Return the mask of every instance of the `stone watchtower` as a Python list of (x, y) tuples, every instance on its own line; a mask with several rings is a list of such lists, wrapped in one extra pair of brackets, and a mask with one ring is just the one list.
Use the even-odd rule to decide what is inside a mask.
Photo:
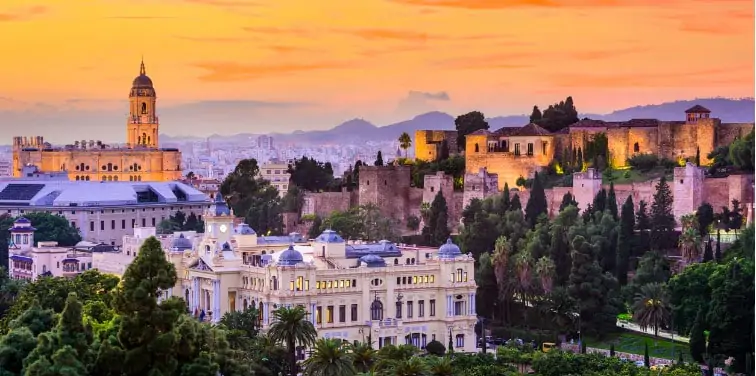
[(486, 168), (481, 168), (477, 174), (471, 173), (466, 173), (464, 179), (463, 208), (466, 208), (472, 200), (476, 198), (482, 200), (490, 196), (496, 195), (498, 192), (498, 174), (489, 174)]
[(678, 167), (674, 169), (674, 181), (672, 185), (674, 201), (673, 202), (673, 213), (676, 221), (679, 223), (680, 218), (684, 215), (691, 214), (703, 203), (703, 192), (704, 170), (688, 162), (685, 167)]
[(602, 175), (591, 167), (584, 172), (574, 173), (573, 176), (573, 192), (576, 201), (581, 212), (587, 208), (589, 204), (592, 204), (595, 197), (602, 188)]
[(410, 193), (411, 171), (409, 166), (395, 166), (361, 166), (359, 172), (359, 205), (367, 205), (372, 204), (378, 207), (382, 215), (402, 223), (406, 222), (410, 206)]
[[(696, 144), (693, 149), (688, 151), (688, 156), (694, 156), (697, 148), (700, 155), (700, 161), (702, 165), (707, 165), (711, 162), (707, 157), (714, 149), (716, 141), (716, 134), (717, 128), (720, 124), (720, 120), (715, 118), (710, 117), (712, 111), (700, 105), (695, 105), (686, 111), (686, 126), (694, 129), (695, 139), (689, 140)], [(693, 132), (680, 132), (683, 134), (690, 134)], [(686, 137), (679, 137), (684, 139)]]

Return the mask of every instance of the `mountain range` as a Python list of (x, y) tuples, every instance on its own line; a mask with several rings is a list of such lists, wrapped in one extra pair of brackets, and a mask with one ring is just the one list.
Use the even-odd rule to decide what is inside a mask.
[[(378, 126), (364, 119), (353, 119), (340, 124), (328, 130), (308, 131), (299, 130), (291, 133), (272, 133), (276, 143), (302, 143), (327, 144), (335, 142), (342, 143), (354, 143), (372, 141), (395, 141), (401, 133), (406, 132), (412, 136), (416, 130), (455, 130), (455, 117), (443, 112), (434, 111), (418, 115), (411, 119), (383, 126)], [(724, 122), (754, 122), (754, 98), (735, 99), (723, 98), (702, 98), (691, 100), (681, 100), (653, 105), (638, 106), (622, 109), (606, 114), (589, 114), (581, 113), (579, 117), (599, 120), (614, 121), (637, 119), (681, 120), (685, 118), (684, 111), (698, 103), (712, 111), (712, 117), (720, 118)], [(487, 119), (491, 130), (502, 128), (522, 126), (529, 122), (529, 115), (494, 116)], [(255, 137), (260, 135), (243, 133), (231, 136), (210, 135), (211, 140), (220, 141), (237, 140), (241, 137)], [(162, 135), (163, 141), (185, 141), (191, 139), (187, 137), (173, 137)]]

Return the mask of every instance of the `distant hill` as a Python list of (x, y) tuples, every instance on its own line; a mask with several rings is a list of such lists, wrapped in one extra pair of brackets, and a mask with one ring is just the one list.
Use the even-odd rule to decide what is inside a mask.
[[(279, 142), (291, 142), (320, 144), (335, 143), (350, 143), (372, 141), (395, 141), (402, 132), (406, 132), (413, 136), (415, 131), (428, 129), (443, 130), (453, 130), (455, 116), (436, 111), (419, 115), (411, 119), (383, 126), (378, 126), (364, 119), (352, 119), (328, 130), (312, 131), (297, 131), (286, 134), (271, 134)], [(700, 104), (712, 111), (712, 116), (719, 118), (724, 122), (754, 122), (754, 98), (735, 99), (719, 98), (702, 98), (691, 100), (682, 100), (653, 105), (638, 106), (617, 110), (608, 114), (580, 114), (581, 118), (587, 117), (591, 119), (613, 121), (646, 118), (665, 120), (685, 120), (684, 111), (696, 104)], [(522, 126), (528, 123), (529, 115), (496, 116), (487, 119), (492, 130), (504, 127)], [(212, 139), (227, 140), (259, 136), (251, 134), (239, 134), (231, 136), (211, 136)], [(173, 138), (167, 135), (161, 135), (163, 141), (180, 141), (188, 138), (181, 137)]]

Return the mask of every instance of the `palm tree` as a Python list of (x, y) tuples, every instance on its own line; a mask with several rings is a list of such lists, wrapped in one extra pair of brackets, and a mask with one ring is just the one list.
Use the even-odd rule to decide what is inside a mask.
[(679, 238), (679, 245), (681, 249), (684, 260), (689, 263), (696, 261), (700, 258), (700, 248), (701, 238), (695, 226), (691, 226), (684, 229)]
[(547, 295), (551, 293), (553, 286), (553, 281), (555, 270), (555, 265), (553, 261), (548, 256), (542, 256), (537, 262), (535, 266), (536, 273), (541, 281), (541, 285), (543, 292)]
[(312, 323), (307, 319), (307, 313), (303, 307), (298, 306), (291, 308), (282, 307), (273, 312), (273, 317), (274, 321), (270, 326), (268, 334), (275, 342), (284, 344), (288, 351), (291, 376), (297, 376), (296, 349), (297, 344), (307, 347), (311, 346), (315, 343), (317, 336), (316, 330)]
[(433, 356), (426, 358), (429, 369), (430, 375), (435, 376), (454, 376), (454, 368), (451, 361), (450, 357), (440, 357)]
[(387, 373), (394, 375), (389, 371), (395, 368), (396, 364), (405, 362), (414, 357), (418, 350), (417, 348), (411, 345), (401, 345), (397, 346), (391, 345), (387, 345), (380, 349), (377, 354), (377, 359), (373, 371), (380, 374)]
[(372, 366), (375, 361), (376, 355), (376, 351), (371, 347), (369, 343), (363, 342), (359, 343), (352, 347), (352, 359), (355, 369), (360, 372), (368, 372)]
[(642, 286), (639, 293), (637, 293), (635, 298), (633, 319), (637, 322), (641, 329), (645, 331), (649, 327), (654, 329), (654, 335), (658, 336), (659, 329), (666, 323), (670, 316), (665, 287), (663, 284), (655, 283), (651, 283)]
[(385, 374), (388, 376), (430, 376), (429, 368), (421, 357), (414, 356), (408, 359), (404, 359), (393, 362)]
[(349, 345), (338, 339), (318, 339), (314, 346), (312, 356), (304, 362), (304, 370), (303, 374), (306, 376), (354, 376), (357, 371), (353, 365), (352, 356), (348, 351)]
[(405, 150), (405, 159), (408, 155), (408, 148), (411, 146), (412, 142), (411, 138), (407, 132), (403, 132), (398, 139), (401, 148)]
[(518, 294), (522, 303), (526, 304), (528, 303), (531, 290), (532, 274), (533, 269), (532, 267), (533, 261), (529, 251), (525, 249), (520, 251), (515, 257), (514, 266), (516, 270), (518, 282)]
[(512, 276), (510, 259), (511, 255), (511, 247), (508, 239), (504, 236), (500, 236), (495, 243), (494, 252), (492, 262), (494, 269), (494, 273), (497, 281), (499, 296), (503, 303), (501, 306), (503, 312), (502, 319), (506, 320), (509, 310), (509, 308), (515, 289), (517, 283)]

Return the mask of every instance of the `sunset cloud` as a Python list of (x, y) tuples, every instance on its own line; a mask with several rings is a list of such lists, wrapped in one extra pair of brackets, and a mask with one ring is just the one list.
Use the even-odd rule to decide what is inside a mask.
[(697, 71), (682, 72), (652, 73), (636, 72), (638, 73), (608, 74), (601, 75), (597, 74), (570, 73), (553, 75), (548, 79), (550, 85), (566, 88), (597, 88), (644, 87), (648, 88), (691, 87), (699, 87), (703, 85), (728, 85), (741, 80), (749, 80), (742, 73), (750, 70), (750, 81), (753, 81), (753, 68), (741, 67), (720, 68)]
[(430, 39), (445, 39), (442, 36), (430, 35), (426, 33), (422, 32), (408, 30), (388, 29), (381, 29), (376, 28), (372, 29), (359, 29), (340, 31), (340, 32), (345, 33), (369, 40), (391, 40), (417, 42), (424, 42)]
[(557, 8), (580, 7), (630, 7), (656, 5), (662, 5), (673, 2), (675, 0), (386, 0), (391, 2), (410, 5), (429, 7), (437, 7), (460, 8), (478, 10), (491, 10), (512, 8), (519, 7), (550, 7)]
[(48, 12), (48, 8), (44, 6), (31, 6), (33, 7), (20, 8), (9, 11), (4, 12), (0, 11), (0, 22), (24, 21), (32, 19), (37, 16), (44, 14)]
[(342, 63), (315, 63), (263, 65), (247, 65), (230, 62), (207, 62), (193, 65), (207, 71), (207, 73), (198, 77), (201, 81), (216, 82), (253, 80), (268, 77), (300, 73), (310, 71), (334, 69), (348, 67), (350, 64)]
[(232, 0), (182, 0), (189, 3), (214, 6), (225, 7), (258, 7), (262, 5), (262, 4), (256, 1)]

